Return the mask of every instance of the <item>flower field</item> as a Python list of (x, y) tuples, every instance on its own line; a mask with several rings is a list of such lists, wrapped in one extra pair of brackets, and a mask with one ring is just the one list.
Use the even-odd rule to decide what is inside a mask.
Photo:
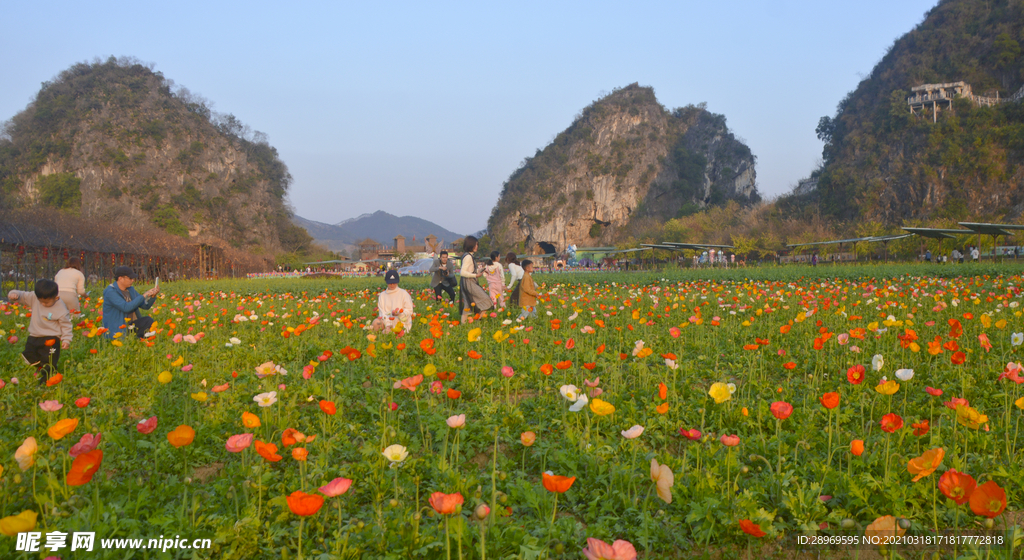
[[(20, 359), (28, 323), (24, 307), (0, 305), (0, 558), (125, 558), (125, 550), (100, 550), (100, 538), (209, 538), (209, 550), (134, 551), (137, 558), (587, 558), (794, 557), (797, 535), (989, 535), (1003, 544), (956, 543), (956, 555), (971, 558), (1021, 558), (1024, 390), (1021, 268), (1007, 264), (1002, 275), (990, 268), (842, 267), (840, 277), (808, 277), (830, 268), (536, 276), (542, 296), (537, 318), (519, 324), (510, 310), (460, 326), (456, 309), (435, 302), (423, 279), (402, 279), (417, 305), (411, 332), (369, 334), (382, 282), (376, 279), (220, 281), (169, 284), (152, 309), (158, 333), (150, 341), (101, 337), (98, 300), (89, 301), (70, 350), (61, 353), (60, 378), (43, 387)], [(812, 549), (829, 557), (913, 556), (911, 548), (841, 545)], [(47, 532), (96, 532), (96, 551), (46, 550)], [(40, 552), (15, 552), (17, 532), (41, 531)]]

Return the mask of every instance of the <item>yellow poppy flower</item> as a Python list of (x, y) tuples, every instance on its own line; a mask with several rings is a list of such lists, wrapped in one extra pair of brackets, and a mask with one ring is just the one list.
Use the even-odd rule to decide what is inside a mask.
[(482, 328), (474, 328), (468, 332), (467, 337), (469, 342), (475, 342), (481, 337), (482, 333)]
[(615, 411), (615, 406), (599, 398), (595, 398), (590, 401), (589, 406), (593, 413), (599, 416), (603, 416), (611, 414)]
[(709, 395), (714, 399), (717, 404), (723, 403), (731, 399), (731, 393), (726, 383), (717, 382), (712, 384), (709, 390)]
[(899, 390), (900, 386), (899, 384), (892, 380), (886, 380), (875, 387), (876, 392), (885, 395), (890, 395), (895, 394)]

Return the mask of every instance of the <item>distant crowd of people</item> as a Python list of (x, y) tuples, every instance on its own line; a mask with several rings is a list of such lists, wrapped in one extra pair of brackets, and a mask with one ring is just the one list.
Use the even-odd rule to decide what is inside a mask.
[[(447, 251), (440, 251), (429, 269), (431, 276), (430, 286), (437, 301), (443, 301), (445, 294), (453, 306), (457, 299), (460, 319), (463, 323), (471, 322), (492, 309), (504, 308), (508, 305), (520, 308), (519, 321), (535, 317), (538, 293), (532, 278), (533, 264), (529, 259), (519, 262), (516, 253), (510, 252), (506, 255), (509, 277), (507, 283), (500, 253), (494, 250), (484, 262), (477, 262), (474, 254), (478, 247), (478, 238), (468, 235), (464, 240), (461, 267), (457, 270)], [(385, 273), (386, 289), (378, 296), (378, 316), (370, 326), (377, 331), (395, 330), (400, 322), (406, 331), (412, 327), (413, 299), (407, 291), (399, 287), (400, 276), (397, 271), (392, 270)], [(485, 281), (486, 287), (480, 284), (481, 278)]]

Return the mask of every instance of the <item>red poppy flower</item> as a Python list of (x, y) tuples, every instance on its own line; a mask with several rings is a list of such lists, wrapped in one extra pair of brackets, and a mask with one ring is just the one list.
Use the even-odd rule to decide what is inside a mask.
[(975, 514), (989, 518), (993, 518), (999, 515), (1006, 507), (1007, 503), (1005, 491), (995, 482), (991, 480), (978, 486), (971, 494), (969, 500), (971, 509)]
[(620, 360), (626, 360), (628, 356), (626, 353), (620, 353), (619, 356)]
[(687, 430), (683, 428), (680, 428), (679, 433), (684, 437), (692, 441), (696, 441), (700, 439), (702, 434), (699, 430), (693, 429)]
[(757, 344), (748, 344), (743, 346), (743, 349), (749, 351), (753, 350), (757, 350), (760, 346)]
[(949, 335), (950, 338), (958, 338), (962, 335), (963, 331), (961, 323), (956, 319), (951, 318), (947, 321), (951, 328)]
[[(599, 355), (603, 353), (605, 349), (605, 344), (601, 344), (596, 350), (596, 353)], [(603, 326), (603, 325), (604, 324), (600, 325)]]
[(566, 360), (564, 361), (558, 362), (555, 366), (556, 368), (560, 370), (564, 370), (569, 369), (572, 365), (572, 361)]
[(676, 355), (673, 353), (665, 353), (659, 355), (664, 359), (669, 359), (674, 361), (678, 359)]
[(957, 351), (952, 354), (951, 358), (951, 362), (955, 365), (960, 365), (965, 362), (966, 356), (963, 352)]
[(89, 397), (81, 397), (75, 401), (75, 406), (79, 408), (83, 408), (89, 405), (89, 404), (91, 400)]
[(781, 401), (771, 403), (770, 410), (773, 415), (780, 420), (786, 419), (793, 413), (793, 406), (787, 402)]
[(568, 477), (557, 475), (550, 475), (545, 472), (542, 475), (542, 484), (548, 491), (559, 493), (563, 493), (569, 489), (573, 484), (575, 480), (575, 477)]
[(923, 420), (918, 423), (912, 423), (913, 435), (917, 436), (921, 436), (925, 435), (929, 432), (930, 428), (929, 420)]
[(573, 338), (571, 338), (566, 341), (565, 345), (566, 349), (570, 350), (574, 348), (575, 346), (575, 342)]
[(939, 490), (948, 498), (953, 500), (959, 505), (966, 503), (977, 486), (975, 479), (967, 474), (951, 469), (945, 472), (940, 478), (938, 484)]
[(483, 356), (482, 355), (474, 350), (470, 350), (467, 355), (472, 359), (479, 359)]
[(783, 367), (788, 370), (791, 370), (796, 368), (796, 366), (795, 362), (788, 362), (783, 364)]
[(138, 432), (142, 434), (148, 434), (152, 432), (156, 429), (158, 421), (157, 416), (154, 416), (147, 419), (145, 419), (137, 423), (136, 427)]
[(940, 389), (933, 388), (929, 386), (925, 388), (926, 391), (929, 395), (934, 396), (941, 396), (944, 392)]
[(950, 340), (943, 344), (942, 347), (949, 351), (953, 352), (959, 350), (958, 343), (954, 340)]
[(309, 516), (318, 512), (321, 508), (324, 502), (324, 497), (316, 494), (308, 494), (301, 491), (295, 491), (286, 498), (289, 508), (293, 514), (301, 516)]
[(813, 346), (814, 350), (822, 350), (824, 346), (824, 341), (821, 337), (817, 337), (814, 339)]
[(319, 403), (320, 408), (325, 414), (334, 416), (336, 413), (336, 405), (333, 401), (321, 400)]
[(545, 363), (547, 364), (543, 364), (540, 368), (540, 371), (545, 375), (546, 375), (550, 376), (553, 372), (554, 368), (551, 364)]
[(429, 502), (432, 508), (438, 513), (444, 515), (451, 515), (461, 511), (464, 500), (463, 496), (459, 493), (446, 494), (442, 492), (435, 492), (429, 497)]
[(903, 427), (903, 419), (898, 415), (894, 413), (891, 413), (884, 415), (880, 421), (880, 425), (882, 430), (889, 433), (893, 433), (897, 430)]
[(840, 396), (838, 392), (828, 392), (823, 395), (819, 400), (824, 407), (830, 410), (835, 408), (839, 405), (840, 401)]
[(96, 449), (77, 456), (74, 460), (71, 469), (67, 474), (66, 481), (69, 486), (80, 486), (89, 482), (102, 464), (103, 456), (103, 450)]
[(583, 367), (589, 371), (592, 371), (596, 366), (596, 362), (592, 362), (590, 363), (585, 363), (584, 362)]
[(455, 400), (460, 398), (461, 396), (461, 392), (457, 390), (453, 389), (448, 389), (447, 392), (447, 396), (451, 399)]
[(739, 521), (739, 525), (742, 530), (749, 535), (758, 538), (764, 537), (767, 534), (761, 529), (759, 524), (756, 524), (747, 519), (742, 519)]
[(848, 381), (852, 384), (857, 385), (861, 384), (865, 380), (864, 372), (865, 374), (865, 369), (863, 365), (858, 364), (848, 369), (847, 373), (847, 377)]

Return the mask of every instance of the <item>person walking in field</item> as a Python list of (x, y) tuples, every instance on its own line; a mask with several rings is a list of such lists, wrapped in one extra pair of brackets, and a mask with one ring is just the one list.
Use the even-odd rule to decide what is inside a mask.
[(56, 273), (54, 280), (57, 284), (59, 289), (59, 296), (61, 300), (73, 315), (77, 315), (81, 313), (81, 308), (79, 296), (85, 296), (85, 277), (81, 270), (81, 260), (77, 257), (70, 257), (67, 262), (67, 266)]
[(491, 309), (493, 305), (488, 294), (478, 283), (477, 277), (481, 276), (477, 273), (476, 266), (472, 253), (477, 249), (478, 241), (475, 236), (466, 236), (463, 245), (464, 251), (460, 273), (460, 302), (459, 306), (461, 323), (465, 322), (478, 313)]
[(537, 316), (536, 312), (537, 298), (538, 294), (532, 278), (533, 264), (530, 260), (523, 260), (522, 265), (524, 273), (522, 280), (519, 282), (518, 293), (518, 299), (521, 306), (522, 310), (518, 318), (519, 321), (529, 318), (534, 318)]
[(488, 292), (493, 302), (500, 308), (504, 308), (505, 304), (505, 299), (504, 270), (500, 262), (500, 253), (493, 250), (490, 256), (492, 262), (484, 268), (484, 275), (488, 285)]

